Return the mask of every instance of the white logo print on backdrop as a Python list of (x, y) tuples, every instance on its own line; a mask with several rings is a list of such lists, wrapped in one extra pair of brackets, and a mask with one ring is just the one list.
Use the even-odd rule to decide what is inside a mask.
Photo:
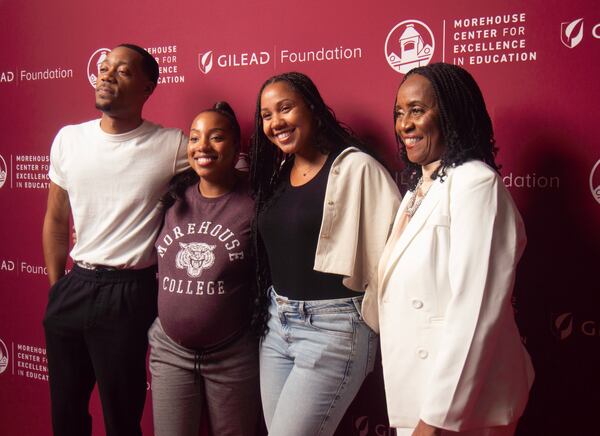
[(405, 20), (395, 26), (389, 33), (386, 39), (385, 46), (385, 51), (386, 59), (391, 68), (400, 73), (405, 74), (413, 68), (427, 65), (431, 60), (433, 56), (435, 48), (435, 42), (433, 33), (429, 27), (423, 22), (416, 20)]
[(574, 48), (582, 41), (583, 37), (583, 18), (579, 18), (571, 22), (561, 22), (561, 42), (568, 48)]
[(105, 48), (100, 48), (94, 52), (91, 56), (88, 61), (87, 68), (87, 76), (91, 86), (95, 88), (97, 80), (98, 72), (100, 64), (105, 60), (107, 56), (111, 49)]
[(5, 183), (7, 178), (8, 172), (8, 168), (6, 162), (2, 156), (0, 154), (0, 189)]
[(0, 339), (0, 374), (6, 370), (8, 366), (9, 361), (9, 357), (8, 350), (4, 342)]
[(210, 72), (213, 66), (213, 52), (212, 50), (205, 53), (199, 53), (198, 56), (198, 66), (202, 73), (206, 74)]
[(596, 201), (600, 204), (600, 158), (592, 168), (589, 179), (589, 186), (592, 194)]

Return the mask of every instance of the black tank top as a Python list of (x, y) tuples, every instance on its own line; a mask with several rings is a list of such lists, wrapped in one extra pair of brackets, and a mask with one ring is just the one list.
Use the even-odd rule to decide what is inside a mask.
[(281, 177), (281, 181), (274, 198), (260, 214), (258, 220), (258, 229), (268, 256), (272, 282), (277, 293), (292, 300), (319, 300), (354, 297), (358, 295), (341, 284), (344, 276), (333, 274), (318, 272), (313, 269), (317, 244), (323, 213), (323, 205), (329, 172), (333, 161), (338, 153), (330, 153), (325, 163), (316, 176), (306, 184), (296, 187), (290, 184), (290, 167)]

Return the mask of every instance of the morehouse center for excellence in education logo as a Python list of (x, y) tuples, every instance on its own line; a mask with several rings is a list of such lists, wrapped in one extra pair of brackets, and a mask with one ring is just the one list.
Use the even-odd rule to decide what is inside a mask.
[(427, 65), (432, 59), (435, 49), (435, 41), (433, 33), (425, 23), (412, 19), (403, 21), (395, 26), (388, 34), (385, 43), (385, 53), (386, 59), (391, 68), (400, 73), (405, 74), (413, 68)]
[(0, 155), (0, 187), (1, 189), (4, 185), (7, 179), (8, 175), (8, 168), (6, 162), (3, 157), (4, 156)]
[(8, 350), (4, 342), (0, 339), (0, 374), (4, 372), (7, 369), (9, 361), (9, 357)]
[(100, 64), (104, 61), (111, 50), (107, 48), (100, 48), (94, 52), (91, 56), (88, 61), (87, 68), (87, 77), (91, 86), (95, 88), (98, 76), (99, 68)]
[(589, 186), (592, 194), (598, 203), (600, 203), (600, 158), (592, 168), (589, 179)]

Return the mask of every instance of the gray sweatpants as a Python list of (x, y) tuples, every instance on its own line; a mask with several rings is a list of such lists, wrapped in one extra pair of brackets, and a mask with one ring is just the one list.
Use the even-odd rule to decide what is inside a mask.
[(197, 436), (200, 428), (202, 408), (205, 401), (212, 434), (220, 436), (255, 436), (260, 402), (258, 360), (258, 340), (249, 334), (244, 335), (225, 347), (209, 353), (203, 353), (183, 347), (175, 342), (166, 334), (157, 318), (148, 333), (151, 348), (150, 357), (150, 370), (152, 377), (152, 395), (155, 436)]

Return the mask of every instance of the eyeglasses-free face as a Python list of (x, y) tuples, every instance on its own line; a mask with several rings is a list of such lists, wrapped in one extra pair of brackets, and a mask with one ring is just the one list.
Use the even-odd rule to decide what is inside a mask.
[(407, 78), (398, 90), (395, 107), (395, 131), (406, 150), (408, 159), (412, 162), (419, 165), (426, 165), (439, 159), (445, 149), (439, 121), (439, 113), (436, 97), (432, 86), (428, 79), (418, 74), (413, 74)]

